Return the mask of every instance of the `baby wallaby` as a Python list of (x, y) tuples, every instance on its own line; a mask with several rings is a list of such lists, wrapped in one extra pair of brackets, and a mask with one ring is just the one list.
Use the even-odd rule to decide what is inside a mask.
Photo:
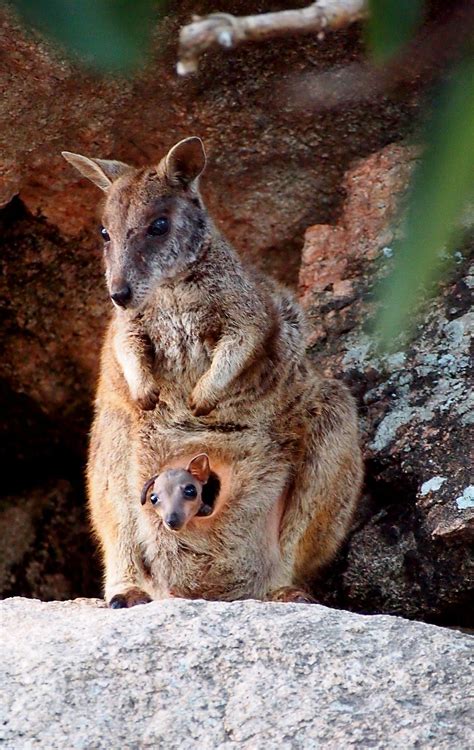
[(177, 532), (184, 528), (195, 515), (204, 516), (212, 514), (212, 508), (202, 500), (202, 491), (210, 476), (210, 468), (208, 456), (203, 453), (194, 457), (184, 469), (169, 469), (149, 479), (144, 485), (141, 496), (141, 504), (145, 505), (151, 488), (150, 500), (167, 529)]

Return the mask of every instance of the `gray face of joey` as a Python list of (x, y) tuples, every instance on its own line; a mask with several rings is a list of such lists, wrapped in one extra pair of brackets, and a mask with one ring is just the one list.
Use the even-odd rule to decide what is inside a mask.
[(100, 232), (104, 245), (104, 256), (107, 286), (112, 301), (117, 308), (135, 310), (146, 304), (158, 286), (186, 277), (202, 254), (209, 225), (209, 220), (198, 193), (198, 179), (205, 167), (206, 159), (202, 141), (193, 136), (176, 144), (156, 167), (136, 169), (122, 162), (94, 159), (63, 151), (63, 156), (84, 175), (104, 191), (106, 195)]
[[(148, 480), (142, 491), (141, 500), (143, 505), (147, 502), (148, 496), (151, 504), (167, 529), (174, 532), (184, 529), (191, 519), (195, 517), (202, 510), (202, 489), (208, 480), (210, 472), (209, 460), (206, 454), (200, 454), (191, 460), (185, 469), (168, 469)], [(207, 511), (202, 515), (209, 515)]]

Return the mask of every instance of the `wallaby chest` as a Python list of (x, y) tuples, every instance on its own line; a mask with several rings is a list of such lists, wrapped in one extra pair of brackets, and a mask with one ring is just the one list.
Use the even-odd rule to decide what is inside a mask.
[(197, 306), (173, 306), (169, 304), (158, 309), (153, 317), (145, 321), (146, 331), (152, 344), (159, 370), (173, 376), (180, 376), (189, 369), (195, 372), (203, 371), (209, 367), (215, 346), (221, 334), (222, 327), (218, 313), (205, 307), (201, 308)]

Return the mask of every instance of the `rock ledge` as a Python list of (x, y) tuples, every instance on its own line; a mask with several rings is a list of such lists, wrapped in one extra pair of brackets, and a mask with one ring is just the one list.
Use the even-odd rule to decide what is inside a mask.
[(266, 604), (250, 601), (231, 604), (176, 600), (156, 602), (130, 610), (109, 611), (97, 600), (44, 603), (15, 597), (0, 604), (2, 631), (3, 691), (0, 742), (6, 750), (34, 748), (192, 748), (276, 748), (280, 750), (306, 748), (466, 748), (474, 745), (469, 659), (473, 659), (473, 638), (465, 634), (389, 616), (363, 616), (314, 605)]

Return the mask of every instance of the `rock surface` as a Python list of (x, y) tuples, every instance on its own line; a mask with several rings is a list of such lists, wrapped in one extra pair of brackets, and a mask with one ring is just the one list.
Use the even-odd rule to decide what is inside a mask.
[(325, 373), (344, 378), (359, 398), (363, 441), (368, 470), (366, 503), (361, 510), (352, 539), (319, 592), (324, 600), (370, 612), (382, 611), (469, 625), (474, 624), (470, 605), (474, 589), (474, 503), (472, 499), (472, 475), (474, 435), (473, 375), (471, 353), (474, 328), (472, 305), (474, 269), (469, 262), (472, 240), (455, 253), (455, 266), (448, 281), (420, 315), (415, 338), (389, 356), (381, 358), (367, 329), (375, 307), (373, 291), (376, 281), (389, 270), (397, 231), (397, 203), (403, 193), (416, 156), (412, 149), (393, 144), (352, 167), (344, 181), (348, 197), (340, 222), (335, 226), (315, 226), (307, 231), (300, 276), (300, 292), (313, 326), (310, 342), (313, 359)]
[(111, 611), (90, 600), (49, 604), (13, 598), (0, 604), (2, 620), (2, 688), (0, 740), (5, 750), (129, 748), (277, 748), (285, 750), (304, 748), (434, 748), (440, 750), (472, 747), (474, 707), (470, 694), (474, 639), (469, 635), (387, 616), (365, 617), (312, 605), (263, 604), (250, 601), (231, 604), (175, 601), (157, 602), (129, 610)]

